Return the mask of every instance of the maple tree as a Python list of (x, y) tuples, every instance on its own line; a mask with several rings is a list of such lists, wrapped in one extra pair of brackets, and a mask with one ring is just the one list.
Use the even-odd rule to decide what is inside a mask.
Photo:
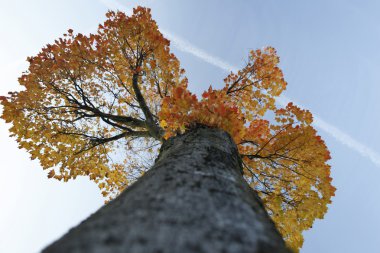
[(1, 102), (4, 107), (2, 118), (12, 125), (10, 132), (15, 136), (20, 148), (26, 149), (33, 159), (37, 158), (44, 169), (48, 170), (48, 177), (66, 181), (81, 176), (87, 176), (97, 183), (103, 195), (109, 199), (114, 197), (147, 170), (161, 143), (170, 137), (183, 133), (198, 124), (222, 129), (230, 134), (238, 147), (244, 168), (244, 177), (252, 188), (256, 190), (264, 203), (266, 209), (289, 246), (297, 252), (303, 242), (302, 231), (310, 228), (316, 218), (323, 218), (335, 190), (331, 184), (330, 167), (327, 163), (330, 157), (327, 147), (312, 125), (312, 114), (290, 103), (282, 109), (275, 104), (276, 98), (285, 90), (286, 86), (275, 49), (270, 47), (251, 51), (246, 66), (235, 73), (231, 72), (224, 80), (223, 89), (210, 88), (199, 98), (188, 90), (188, 82), (178, 60), (169, 50), (170, 42), (159, 32), (158, 27), (147, 8), (139, 7), (134, 9), (133, 15), (127, 17), (124, 13), (110, 11), (106, 14), (107, 20), (98, 28), (97, 33), (88, 35), (74, 34), (71, 29), (61, 38), (43, 48), (38, 55), (28, 58), (30, 67), (18, 80), (25, 90), (0, 97)]

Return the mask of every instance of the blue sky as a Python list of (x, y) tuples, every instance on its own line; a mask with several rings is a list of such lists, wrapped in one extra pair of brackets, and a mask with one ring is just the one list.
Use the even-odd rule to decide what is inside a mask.
[[(288, 86), (285, 96), (309, 109), (319, 117), (316, 126), (332, 152), (332, 174), (337, 191), (325, 219), (317, 221), (311, 230), (305, 232), (305, 243), (301, 253), (338, 252), (374, 252), (378, 247), (380, 218), (378, 214), (380, 210), (380, 164), (378, 158), (380, 134), (379, 101), (380, 79), (379, 71), (380, 55), (378, 48), (380, 41), (379, 14), (380, 2), (374, 1), (323, 0), (317, 1), (274, 0), (230, 1), (225, 0), (189, 1), (168, 0), (124, 1), (99, 0), (67, 1), (0, 1), (0, 35), (0, 94), (19, 89), (16, 79), (27, 66), (24, 60), (27, 56), (36, 54), (42, 46), (53, 41), (69, 28), (85, 33), (95, 31), (97, 24), (105, 19), (104, 15), (108, 8), (129, 9), (139, 4), (152, 8), (152, 13), (161, 28), (174, 39), (172, 50), (179, 58), (189, 77), (191, 90), (200, 93), (210, 85), (218, 87), (227, 73), (226, 69), (242, 67), (250, 49), (255, 49), (270, 45), (277, 49)], [(103, 202), (96, 185), (83, 178), (69, 183), (48, 180), (36, 161), (30, 161), (25, 151), (17, 149), (17, 143), (8, 137), (5, 123), (0, 121), (0, 202), (0, 252), (37, 252), (100, 207)]]

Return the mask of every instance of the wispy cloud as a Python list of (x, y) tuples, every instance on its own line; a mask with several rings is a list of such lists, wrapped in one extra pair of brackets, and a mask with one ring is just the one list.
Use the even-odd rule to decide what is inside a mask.
[[(358, 141), (346, 133), (334, 126), (328, 123), (324, 120), (314, 114), (314, 126), (324, 131), (342, 144), (351, 149), (355, 151), (364, 157), (369, 158), (376, 166), (380, 167), (380, 155), (375, 151), (368, 147), (364, 144)], [(205, 51), (196, 47), (189, 42), (167, 31), (160, 29), (166, 37), (171, 40), (172, 44), (179, 50), (190, 54), (208, 63), (228, 72), (233, 71), (237, 71), (239, 68), (217, 57), (211, 55)], [(117, 1), (113, 0), (99, 0), (103, 3), (110, 8), (116, 8), (120, 10), (126, 10), (130, 11), (130, 9), (125, 6)], [(290, 101), (295, 102), (291, 99), (284, 96), (282, 96), (277, 100), (280, 105), (286, 105)], [(302, 105), (296, 104), (302, 107)]]

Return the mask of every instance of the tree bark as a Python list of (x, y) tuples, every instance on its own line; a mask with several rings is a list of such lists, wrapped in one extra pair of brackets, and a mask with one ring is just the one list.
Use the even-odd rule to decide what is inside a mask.
[(226, 132), (216, 129), (199, 127), (184, 134), (169, 139), (162, 146), (154, 166), (136, 182), (128, 188), (117, 198), (101, 208), (78, 226), (72, 229), (60, 239), (44, 249), (43, 253), (59, 252), (66, 253), (108, 252), (141, 253), (289, 253), (290, 252), (265, 210), (258, 196), (243, 179), (241, 163), (236, 146), (231, 138)]

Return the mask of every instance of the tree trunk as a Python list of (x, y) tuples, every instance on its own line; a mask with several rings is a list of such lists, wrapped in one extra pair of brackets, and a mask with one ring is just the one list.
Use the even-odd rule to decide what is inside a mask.
[(154, 166), (136, 182), (128, 188), (116, 199), (103, 207), (57, 241), (42, 251), (45, 253), (56, 252), (69, 253), (106, 252), (119, 253), (236, 253), (275, 253), (290, 252), (266, 212), (258, 196), (243, 179), (241, 163), (236, 146), (228, 134), (218, 129), (197, 128), (183, 135), (171, 138), (164, 143)]

